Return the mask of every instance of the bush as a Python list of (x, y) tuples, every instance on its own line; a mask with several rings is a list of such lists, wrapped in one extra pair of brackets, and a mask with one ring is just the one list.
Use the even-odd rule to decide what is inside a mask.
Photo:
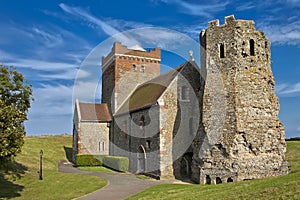
[(103, 164), (103, 157), (106, 155), (91, 155), (85, 154), (87, 155), (76, 155), (76, 165), (79, 166), (102, 166)]
[(125, 172), (123, 171), (128, 171), (129, 161), (127, 157), (111, 156), (106, 156), (103, 158), (103, 162), (104, 166), (106, 166), (115, 170)]

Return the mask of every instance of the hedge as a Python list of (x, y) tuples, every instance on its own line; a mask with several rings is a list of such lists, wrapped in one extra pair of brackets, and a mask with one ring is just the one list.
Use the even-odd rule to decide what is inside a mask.
[(102, 166), (103, 164), (103, 157), (106, 155), (95, 155), (83, 154), (79, 154), (81, 155), (76, 155), (76, 165), (79, 166)]
[(123, 171), (128, 171), (129, 161), (127, 157), (111, 156), (105, 156), (103, 159), (103, 165), (107, 167), (111, 168), (115, 170), (125, 172)]

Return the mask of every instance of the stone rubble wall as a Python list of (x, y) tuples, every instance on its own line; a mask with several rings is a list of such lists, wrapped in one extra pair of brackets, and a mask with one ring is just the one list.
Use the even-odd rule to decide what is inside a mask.
[[(235, 20), (233, 16), (225, 17), (225, 25), (219, 25), (218, 21), (210, 22), (207, 30), (202, 32), (200, 36), (201, 42), (205, 51), (200, 54), (206, 54), (206, 59), (202, 61), (202, 66), (206, 67), (206, 76), (203, 100), (203, 116), (202, 120), (204, 129), (199, 132), (207, 137), (208, 144), (208, 150), (202, 159), (198, 159), (200, 178), (197, 180), (202, 183), (206, 183), (206, 176), (213, 180), (212, 183), (217, 182), (214, 180), (217, 176), (224, 181), (229, 178), (235, 181), (281, 175), (288, 173), (288, 165), (285, 159), (286, 146), (285, 141), (284, 129), (278, 118), (279, 107), (278, 100), (274, 92), (274, 80), (270, 65), (270, 43), (263, 33), (254, 29), (254, 21), (239, 20)], [(224, 58), (221, 58), (221, 43), (224, 47)], [(252, 49), (251, 45), (251, 39), (254, 44)], [(218, 174), (218, 170), (223, 172)]]
[[(80, 122), (80, 129), (78, 132), (78, 154), (107, 155), (109, 154), (109, 129), (106, 122), (101, 123), (99, 122)], [(104, 144), (104, 150), (103, 147), (103, 142)]]

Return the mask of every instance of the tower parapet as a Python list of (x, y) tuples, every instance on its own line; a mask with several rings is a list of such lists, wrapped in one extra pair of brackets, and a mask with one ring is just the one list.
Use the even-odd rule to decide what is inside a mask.
[(224, 22), (225, 20), (225, 24), (221, 25), (220, 24), (219, 19), (208, 22), (208, 29), (215, 27), (226, 26), (236, 26), (237, 28), (242, 26), (250, 28), (254, 28), (255, 26), (255, 22), (252, 20), (236, 20), (234, 16), (235, 15), (229, 15), (231, 16), (226, 16)]
[(131, 48), (126, 47), (128, 46), (123, 45), (119, 42), (115, 42), (113, 45), (111, 52), (106, 56), (102, 56), (102, 70), (106, 70), (105, 69), (112, 61), (118, 57), (125, 57), (130, 58), (134, 60), (145, 60), (146, 62), (155, 63), (160, 63), (161, 59), (160, 54), (161, 53), (159, 48), (151, 49), (148, 51), (137, 45)]

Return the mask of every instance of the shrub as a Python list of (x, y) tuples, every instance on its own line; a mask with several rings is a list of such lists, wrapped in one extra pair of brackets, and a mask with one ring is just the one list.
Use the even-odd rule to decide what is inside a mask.
[(86, 154), (84, 155), (76, 155), (76, 165), (79, 166), (102, 166), (103, 164), (103, 159), (104, 155), (92, 155)]
[(129, 161), (127, 157), (111, 156), (106, 156), (103, 158), (103, 162), (104, 166), (106, 166), (115, 170), (125, 172), (123, 171), (128, 171)]

